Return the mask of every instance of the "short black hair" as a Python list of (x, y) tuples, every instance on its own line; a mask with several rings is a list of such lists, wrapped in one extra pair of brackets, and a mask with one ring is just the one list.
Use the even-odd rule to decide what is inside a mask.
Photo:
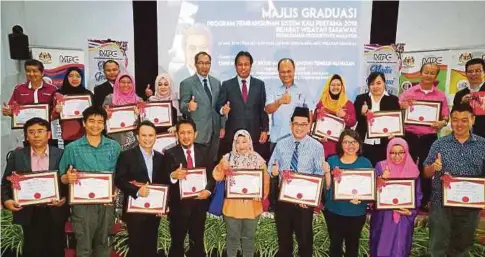
[(178, 132), (180, 128), (181, 125), (184, 124), (188, 124), (192, 126), (194, 130), (194, 132), (197, 132), (196, 126), (195, 122), (191, 119), (182, 119), (178, 121), (176, 125), (176, 131)]
[(145, 120), (139, 123), (138, 124), (136, 130), (136, 134), (139, 134), (140, 129), (142, 126), (146, 126), (150, 127), (154, 129), (156, 135), (156, 133), (157, 129), (153, 122), (152, 122), (149, 120)]
[(38, 68), (42, 74), (44, 71), (44, 67), (43, 63), (38, 60), (32, 59), (29, 60), (27, 60), (24, 64), (24, 69), (26, 69), (28, 65), (29, 66), (34, 66), (38, 67)]
[(345, 129), (340, 135), (339, 139), (336, 146), (337, 153), (339, 157), (342, 157), (344, 153), (343, 146), (342, 147), (344, 137), (346, 136), (350, 136), (351, 137), (358, 142), (359, 146), (359, 150), (357, 153), (357, 155), (361, 155), (363, 150), (363, 144), (359, 134), (355, 131), (350, 129)]
[(288, 61), (292, 64), (293, 68), (295, 68), (295, 64), (293, 59), (289, 58), (283, 58), (279, 60), (278, 64), (277, 68), (278, 66), (278, 71), (280, 68), (280, 64), (284, 61)]
[(465, 67), (465, 71), (467, 71), (469, 66), (479, 64), (483, 65), (482, 66), (482, 68), (485, 72), (485, 61), (483, 59), (479, 58), (473, 58), (466, 62)]
[(423, 63), (420, 69), (420, 73), (422, 73), (424, 69), (425, 66), (428, 65), (436, 66), (437, 68), (436, 78), (439, 75), (440, 71), (440, 69), (439, 64), (432, 62), (426, 62), (424, 63)]
[(44, 127), (49, 131), (51, 130), (49, 122), (46, 120), (38, 117), (34, 117), (26, 121), (23, 128), (24, 133), (25, 137), (27, 134), (28, 128), (34, 125), (39, 125)]
[(295, 116), (296, 117), (306, 117), (310, 123), (310, 112), (309, 108), (305, 107), (295, 107), (295, 109), (291, 117), (291, 122), (293, 122)]
[(235, 60), (234, 62), (237, 67), (237, 62), (239, 58), (244, 56), (249, 58), (251, 67), (253, 63), (253, 58), (249, 52), (245, 51), (241, 51), (236, 55)]
[(119, 69), (119, 63), (116, 61), (111, 59), (106, 61), (103, 63), (103, 71), (105, 70), (106, 64), (111, 63), (113, 63), (117, 65)]
[(367, 80), (367, 85), (369, 88), (371, 84), (379, 77), (381, 77), (385, 84), (386, 81), (385, 76), (385, 74), (381, 72), (372, 72), (368, 75)]
[(472, 116), (474, 116), (473, 108), (468, 104), (461, 104), (461, 103), (453, 106), (450, 113), (450, 117), (455, 112), (467, 112), (471, 113)]
[(211, 61), (212, 57), (211, 59), (211, 55), (210, 55), (206, 52), (204, 51), (200, 51), (202, 52), (199, 52), (195, 55), (194, 60), (195, 60), (195, 64), (197, 64), (198, 60), (198, 59), (201, 55), (205, 55), (209, 57), (209, 61)]
[(102, 116), (105, 122), (108, 118), (106, 111), (103, 108), (95, 106), (90, 106), (84, 110), (82, 114), (83, 116), (83, 121), (86, 122), (87, 122), (88, 118), (93, 115)]

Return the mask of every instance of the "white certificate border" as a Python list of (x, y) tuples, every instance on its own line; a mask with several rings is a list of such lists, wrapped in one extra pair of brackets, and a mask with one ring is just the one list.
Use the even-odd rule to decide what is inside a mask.
[[(443, 206), (450, 207), (460, 207), (471, 208), (480, 209), (485, 208), (485, 204), (480, 204), (472, 203), (468, 204), (464, 203), (451, 203), (447, 201), (448, 190), (442, 182), (442, 200)], [(484, 195), (485, 193), (485, 178), (471, 177), (459, 177), (453, 176), (453, 181), (457, 181), (480, 182), (484, 182)]]
[[(327, 135), (326, 133), (322, 133), (320, 129), (320, 132), (318, 128), (322, 120), (318, 119), (316, 119), (313, 125), (312, 133), (311, 133), (314, 137), (321, 138), (325, 137), (330, 140), (337, 142), (339, 138), (340, 134), (339, 136), (335, 136)], [(345, 129), (345, 120), (341, 118), (331, 114), (327, 113), (325, 113), (323, 117), (326, 118), (330, 118), (339, 122), (343, 124), (343, 128), (341, 132)]]
[(83, 172), (79, 172), (77, 173), (81, 176), (80, 180), (84, 179), (89, 178), (99, 179), (108, 178), (109, 192), (108, 196), (107, 198), (97, 199), (89, 200), (91, 199), (78, 199), (74, 198), (75, 191), (74, 188), (74, 184), (69, 184), (69, 204), (109, 204), (113, 202), (113, 174), (109, 173), (99, 173)]
[[(169, 117), (168, 121), (158, 123), (154, 123), (155, 127), (169, 127), (173, 126), (172, 115), (172, 103), (169, 101), (160, 101), (158, 102), (153, 102), (147, 103), (145, 104), (145, 108), (154, 107), (161, 107), (159, 106), (167, 107), (168, 109), (168, 117)], [(150, 120), (145, 117), (145, 114), (140, 114), (140, 119), (141, 121), (148, 120)]]
[(376, 197), (376, 183), (375, 170), (373, 169), (341, 169), (342, 173), (342, 176), (349, 175), (363, 175), (370, 174), (371, 178), (371, 187), (372, 191), (371, 196), (363, 196), (358, 194), (354, 196), (348, 195), (338, 195), (337, 192), (340, 184), (336, 180), (332, 178), (334, 188), (333, 192), (334, 200), (351, 200), (355, 199), (357, 200), (374, 201)]
[(151, 184), (147, 186), (148, 189), (153, 190), (163, 191), (165, 192), (165, 196), (162, 203), (162, 207), (160, 208), (151, 208), (143, 209), (136, 207), (132, 207), (133, 198), (126, 195), (128, 198), (126, 213), (133, 213), (154, 214), (166, 214), (167, 204), (169, 191), (169, 187), (168, 185), (158, 184)]
[(19, 202), (18, 197), (18, 191), (20, 190), (12, 188), (13, 196), (14, 201), (18, 203), (21, 206), (35, 205), (38, 204), (51, 203), (53, 199), (54, 200), (60, 201), (59, 188), (58, 172), (56, 171), (40, 171), (42, 172), (22, 173), (18, 173), (19, 176), (23, 176), (23, 177), (29, 178), (24, 180), (27, 180), (33, 178), (42, 177), (47, 175), (48, 176), (52, 176), (55, 181), (55, 195), (54, 197), (50, 197), (38, 200), (26, 200), (22, 202)]
[[(206, 190), (205, 188), (199, 191), (195, 192), (191, 192), (188, 194), (184, 195), (182, 190), (183, 186), (180, 184), (184, 183), (184, 179), (180, 180), (179, 181), (179, 185), (180, 197), (181, 201), (183, 199), (194, 198), (198, 196), (201, 191)], [(186, 169), (187, 173), (192, 173), (201, 172), (202, 170), (204, 177), (205, 183), (207, 186), (207, 177), (206, 168), (197, 168), (199, 167), (191, 169)]]
[[(421, 100), (417, 101), (414, 101), (413, 105), (426, 105), (430, 106), (435, 105), (438, 109), (437, 115), (435, 121), (439, 121), (441, 116), (442, 103), (438, 101), (426, 101)], [(410, 107), (408, 107), (405, 111), (405, 113), (404, 124), (415, 125), (427, 126), (431, 126), (434, 121), (427, 122), (425, 121), (421, 122), (421, 121), (408, 120), (408, 118)]]
[(262, 199), (263, 198), (264, 186), (264, 181), (263, 169), (233, 169), (233, 172), (234, 170), (233, 176), (244, 175), (258, 175), (261, 182), (260, 188), (260, 192), (253, 194), (243, 194), (245, 195), (230, 192), (230, 176), (226, 176), (226, 198), (229, 199), (251, 199), (258, 198)]
[[(389, 116), (393, 116), (397, 114), (399, 115), (400, 124), (399, 127), (400, 129), (398, 133), (393, 132), (392, 135), (395, 136), (404, 136), (404, 127), (403, 116), (402, 111), (377, 111), (379, 112), (374, 112), (374, 117)], [(367, 138), (371, 139), (374, 138), (385, 138), (389, 137), (389, 133), (372, 133), (370, 127), (371, 127), (370, 122), (371, 121), (367, 120)]]
[[(50, 123), (51, 119), (50, 120), (49, 110), (50, 112), (49, 105), (50, 104), (28, 104), (26, 105), (19, 105), (19, 109), (21, 108), (23, 109), (43, 107), (45, 108), (45, 118), (42, 119), (44, 119)], [(24, 125), (25, 124), (17, 124), (17, 116), (13, 114), (12, 113), (12, 118), (11, 129), (23, 129)]]
[(156, 135), (156, 139), (154, 140), (157, 140), (161, 138), (174, 138), (176, 142), (175, 143), (174, 145), (169, 145), (170, 147), (165, 149), (168, 149), (177, 145), (178, 145), (178, 141), (177, 136), (174, 135), (170, 133), (161, 133)]
[[(73, 100), (80, 99), (85, 100), (86, 96), (88, 98), (89, 106), (92, 106), (92, 100), (90, 95), (64, 95), (63, 97), (65, 101), (68, 100)], [(62, 111), (61, 111), (60, 115), (60, 119), (62, 120), (66, 120), (79, 119), (83, 118), (82, 112), (78, 115), (64, 115)]]
[(388, 179), (386, 180), (382, 180), (384, 181), (386, 185), (396, 184), (409, 183), (411, 187), (411, 192), (412, 194), (411, 199), (411, 203), (409, 204), (402, 204), (390, 205), (384, 204), (384, 205), (380, 203), (380, 193), (377, 189), (376, 196), (376, 209), (386, 210), (393, 209), (416, 209), (415, 190), (415, 180), (413, 179)]
[(318, 180), (317, 193), (317, 199), (316, 199), (311, 203), (307, 202), (309, 201), (295, 199), (290, 197), (285, 196), (284, 192), (286, 187), (284, 182), (285, 178), (281, 179), (280, 186), (280, 190), (278, 200), (284, 202), (292, 203), (297, 204), (303, 204), (312, 207), (318, 207), (321, 201), (323, 185), (323, 177), (321, 176), (306, 174), (291, 172), (292, 180), (295, 179), (305, 179), (305, 180), (309, 179), (313, 180), (316, 179)]
[[(139, 119), (136, 119), (134, 124), (130, 126), (127, 126), (123, 128), (112, 128), (109, 123), (110, 119), (108, 119), (106, 123), (107, 131), (108, 134), (123, 132), (132, 131), (136, 129), (137, 125), (137, 120)], [(130, 109), (133, 109), (133, 113), (137, 118), (140, 116), (137, 116), (134, 110), (135, 110), (136, 105), (125, 105), (121, 106), (110, 106), (109, 108), (112, 112), (113, 113), (117, 111), (130, 111)]]

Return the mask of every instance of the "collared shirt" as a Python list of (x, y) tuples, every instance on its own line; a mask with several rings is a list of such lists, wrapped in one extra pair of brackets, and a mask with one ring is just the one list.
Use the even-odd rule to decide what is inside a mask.
[[(389, 95), (387, 91), (385, 90), (384, 89), (384, 94), (380, 97), (378, 101), (375, 100), (373, 95), (369, 92), (369, 95), (372, 102), (372, 106), (370, 111), (375, 112), (380, 111), (380, 103), (385, 94), (387, 96)], [(381, 142), (380, 138), (372, 139), (367, 138), (367, 134), (366, 133), (364, 143), (366, 144), (373, 145), (377, 145), (381, 143)]]
[[(323, 173), (324, 150), (321, 143), (307, 135), (303, 139), (299, 140), (300, 144), (298, 147), (298, 162), (297, 171), (300, 173), (322, 175)], [(284, 170), (290, 170), (291, 161), (296, 144), (294, 143), (297, 141), (292, 135), (281, 139), (276, 145), (276, 146), (268, 164), (268, 171), (271, 176), (271, 169), (276, 160), (278, 163), (280, 172)]]
[[(184, 155), (187, 161), (188, 153), (187, 155), (187, 150), (190, 150), (191, 154), (190, 155), (192, 158), (192, 162), (194, 166), (195, 164), (195, 158), (194, 149), (194, 145), (191, 146), (191, 147), (187, 149), (183, 147), (182, 148)], [(174, 184), (179, 180), (171, 178), (171, 183)]]
[(266, 90), (266, 106), (273, 103), (283, 95), (288, 90), (291, 97), (291, 102), (288, 104), (282, 104), (275, 112), (271, 114), (272, 122), (270, 132), (270, 139), (272, 143), (276, 143), (280, 139), (285, 136), (291, 134), (290, 125), (290, 121), (295, 107), (301, 107), (305, 106), (312, 110), (314, 109), (316, 104), (314, 100), (311, 96), (307, 87), (300, 85), (292, 84), (288, 89), (283, 85)]
[[(247, 81), (246, 82), (247, 89), (248, 95), (249, 93), (250, 84), (251, 76), (249, 76), (243, 80)], [(241, 94), (242, 92), (242, 88), (243, 87), (242, 80), (244, 79), (239, 76), (237, 76), (237, 78), (240, 90), (241, 90)]]
[(432, 181), (432, 187), (431, 202), (442, 205), (442, 190), (441, 177), (445, 172), (450, 174), (452, 176), (477, 177), (485, 177), (485, 139), (481, 137), (471, 134), (470, 138), (463, 143), (463, 144), (458, 141), (452, 133), (436, 140), (432, 145), (428, 155), (423, 164), (425, 167), (433, 164), (440, 152), (442, 160), (442, 170), (435, 174)]
[(121, 150), (120, 145), (115, 141), (101, 135), (101, 141), (97, 147), (90, 145), (85, 135), (83, 137), (67, 145), (59, 164), (59, 172), (61, 176), (66, 172), (70, 164), (74, 168), (80, 171), (107, 173), (113, 173), (115, 170), (116, 163)]
[(151, 153), (147, 153), (141, 146), (139, 146), (140, 150), (142, 153), (147, 171), (150, 182), (153, 182), (153, 158), (154, 154), (153, 149), (152, 149)]
[(208, 76), (204, 77), (202, 76), (198, 73), (196, 73), (201, 83), (202, 87), (204, 87), (204, 81), (202, 80), (206, 79), (207, 80), (207, 84), (210, 92), (212, 93), (211, 88), (210, 81)]
[(41, 86), (34, 90), (29, 82), (17, 85), (14, 90), (9, 101), (9, 104), (13, 104), (15, 102), (22, 105), (31, 104), (52, 104), (55, 92), (58, 91), (56, 87), (50, 84), (43, 82)]
[[(43, 88), (43, 84), (44, 84), (42, 81), (40, 86), (41, 87), (39, 87), (36, 89), (34, 89), (34, 103), (39, 103), (38, 92), (39, 90)], [(29, 89), (33, 89), (33, 86), (31, 82), (29, 81), (28, 87)]]
[(35, 152), (32, 147), (31, 149), (31, 167), (32, 171), (45, 171), (49, 170), (49, 146), (46, 146), (46, 148), (44, 152), (39, 155), (35, 153)]
[[(400, 103), (408, 99), (414, 100), (437, 101), (441, 102), (441, 118), (449, 116), (449, 111), (448, 102), (445, 94), (433, 86), (430, 91), (424, 90), (422, 89), (420, 84), (410, 88), (401, 94), (399, 98)], [(405, 125), (405, 130), (414, 134), (419, 135), (435, 134), (437, 133), (436, 129), (428, 126), (410, 125)]]

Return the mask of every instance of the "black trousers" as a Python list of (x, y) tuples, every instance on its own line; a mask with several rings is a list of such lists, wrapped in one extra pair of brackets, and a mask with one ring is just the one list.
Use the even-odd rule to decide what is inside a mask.
[(298, 245), (299, 257), (311, 257), (313, 252), (313, 229), (312, 225), (313, 219), (313, 208), (302, 208), (295, 204), (282, 202), (281, 201), (276, 204), (275, 218), (278, 240), (279, 249), (276, 255), (278, 257), (293, 257), (293, 233), (295, 233)]
[(141, 214), (127, 214), (130, 217), (126, 217), (125, 220), (127, 225), (128, 235), (128, 242), (129, 248), (128, 257), (137, 257), (141, 256), (152, 257), (158, 257), (158, 252), (157, 248), (158, 244), (158, 230), (160, 223), (160, 217), (156, 217), (155, 215)]
[(48, 207), (42, 206), (36, 206), (33, 210), (31, 221), (28, 225), (22, 225), (24, 237), (23, 246), (23, 257), (64, 257), (64, 249), (66, 245), (66, 239), (64, 231), (64, 224), (54, 221), (51, 215)]
[(406, 132), (405, 134), (405, 138), (409, 146), (409, 150), (412, 157), (415, 162), (419, 160), (418, 167), (420, 171), (421, 187), (423, 197), (421, 202), (421, 206), (426, 206), (430, 200), (431, 192), (431, 178), (425, 178), (424, 173), (423, 164), (429, 153), (430, 148), (433, 143), (437, 140), (437, 134), (431, 134), (418, 136), (418, 135), (412, 133)]
[(185, 252), (184, 249), (184, 244), (185, 238), (188, 232), (189, 238), (189, 250), (187, 254), (188, 257), (206, 257), (204, 246), (204, 233), (206, 217), (206, 209), (198, 203), (195, 203), (199, 200), (183, 200), (189, 203), (170, 208), (169, 217), (170, 222), (169, 227), (171, 238), (171, 245), (168, 257), (184, 257)]
[(365, 223), (366, 217), (365, 215), (359, 216), (342, 216), (331, 212), (325, 209), (324, 214), (330, 239), (330, 257), (342, 257), (343, 248), (343, 244), (345, 240), (345, 257), (358, 257), (359, 242), (362, 230)]

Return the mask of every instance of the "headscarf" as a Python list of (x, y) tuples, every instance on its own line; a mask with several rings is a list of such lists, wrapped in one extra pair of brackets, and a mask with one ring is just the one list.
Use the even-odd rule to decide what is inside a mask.
[[(229, 165), (233, 168), (259, 169), (266, 162), (258, 153), (254, 151), (251, 137), (248, 131), (241, 129), (236, 132), (233, 140), (232, 151), (226, 155), (229, 160)], [(245, 137), (248, 142), (249, 151), (245, 154), (239, 153), (236, 150), (236, 142), (239, 136)]]
[[(173, 85), (172, 80), (169, 74), (167, 73), (162, 73), (164, 74), (160, 74), (156, 77), (155, 84), (155, 91), (154, 95), (149, 97), (148, 101), (150, 102), (161, 101), (172, 101), (172, 106), (176, 108), (178, 113), (178, 102), (177, 97), (173, 89)], [(159, 84), (162, 79), (165, 79), (169, 84), (169, 90), (167, 95), (166, 96), (162, 96), (160, 95)]]
[[(120, 73), (116, 79), (114, 85), (113, 91), (112, 104), (116, 106), (123, 105), (131, 104), (135, 104), (137, 103), (139, 98), (138, 97), (135, 92), (135, 81), (132, 76), (127, 73), (123, 72), (120, 72)], [(120, 81), (123, 77), (127, 77), (131, 79), (133, 85), (131, 91), (125, 93), (121, 92), (120, 87)]]
[[(63, 80), (62, 87), (57, 91), (60, 93), (64, 95), (74, 95), (87, 94), (91, 94), (91, 92), (85, 88), (83, 72), (77, 67), (72, 67), (67, 69), (66, 73)], [(68, 79), (69, 75), (72, 71), (74, 71), (78, 72), (81, 77), (81, 83), (78, 87), (74, 87), (70, 84)]]
[[(419, 175), (419, 170), (416, 164), (413, 160), (409, 152), (409, 148), (408, 144), (404, 139), (400, 138), (394, 138), (387, 144), (387, 158), (385, 161), (381, 161), (381, 165), (386, 165), (389, 169), (391, 179), (392, 178), (417, 178)], [(405, 153), (404, 159), (402, 163), (398, 164), (393, 163), (390, 154), (391, 148), (396, 145), (403, 146)], [(381, 166), (383, 170), (386, 168)]]
[[(323, 91), (321, 95), (320, 100), (321, 101), (324, 108), (330, 111), (335, 113), (341, 109), (345, 106), (348, 100), (347, 95), (346, 97), (345, 83), (343, 79), (340, 75), (336, 74), (333, 74), (326, 82)], [(333, 99), (330, 90), (330, 85), (332, 80), (335, 80), (333, 79), (337, 79), (341, 81), (342, 85), (342, 89), (337, 99)], [(334, 98), (336, 97), (335, 95)]]

